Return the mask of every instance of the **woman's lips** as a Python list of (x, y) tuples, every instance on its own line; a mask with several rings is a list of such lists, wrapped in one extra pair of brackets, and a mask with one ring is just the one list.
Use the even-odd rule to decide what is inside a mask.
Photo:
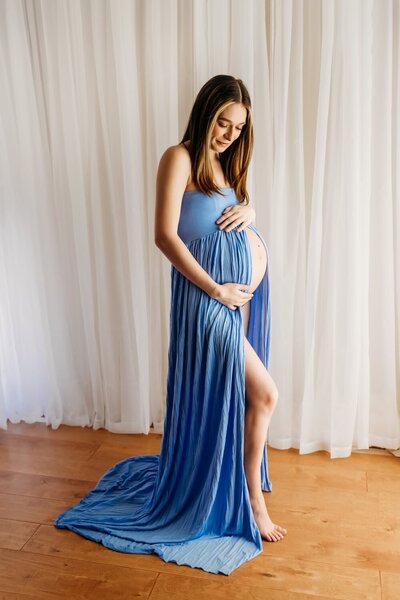
[(229, 145), (229, 143), (219, 142), (221, 141), (217, 142), (221, 145), (225, 146)]

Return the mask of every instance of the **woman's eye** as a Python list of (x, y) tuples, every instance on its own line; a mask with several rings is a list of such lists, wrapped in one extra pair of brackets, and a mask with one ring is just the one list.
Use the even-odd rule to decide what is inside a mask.
[[(220, 128), (221, 127), (225, 127), (225, 128), (228, 126), (222, 123), (219, 123)], [(241, 132), (243, 128), (235, 128), (240, 132)]]

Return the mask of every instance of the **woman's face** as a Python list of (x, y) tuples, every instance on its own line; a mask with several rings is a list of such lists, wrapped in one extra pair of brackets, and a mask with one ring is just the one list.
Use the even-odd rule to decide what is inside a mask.
[(219, 116), (212, 132), (211, 141), (211, 149), (219, 153), (223, 152), (227, 148), (238, 138), (246, 121), (247, 113), (246, 109), (241, 103), (235, 103), (226, 108)]

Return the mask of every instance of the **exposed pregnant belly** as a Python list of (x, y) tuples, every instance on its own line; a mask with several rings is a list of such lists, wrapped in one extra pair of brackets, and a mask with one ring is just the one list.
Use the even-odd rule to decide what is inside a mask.
[(260, 283), (265, 273), (267, 265), (267, 255), (264, 244), (258, 235), (253, 229), (246, 227), (245, 231), (247, 233), (249, 245), (251, 253), (252, 275), (250, 286), (248, 286), (249, 292), (254, 292)]

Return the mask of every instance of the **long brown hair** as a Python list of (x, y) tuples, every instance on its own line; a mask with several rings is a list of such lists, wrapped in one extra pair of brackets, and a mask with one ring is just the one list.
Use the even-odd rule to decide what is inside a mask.
[(189, 152), (192, 165), (192, 179), (196, 187), (204, 193), (210, 196), (213, 192), (221, 192), (220, 188), (214, 183), (213, 172), (208, 150), (210, 145), (212, 131), (220, 114), (230, 105), (234, 103), (240, 103), (245, 107), (247, 114), (246, 123), (242, 127), (240, 135), (225, 151), (220, 154), (220, 161), (225, 177), (233, 188), (238, 199), (246, 205), (249, 203), (249, 195), (246, 188), (247, 173), (253, 149), (253, 130), (251, 104), (249, 93), (242, 80), (226, 74), (214, 76), (205, 83), (198, 93), (192, 108), (187, 126), (181, 142), (190, 140)]

